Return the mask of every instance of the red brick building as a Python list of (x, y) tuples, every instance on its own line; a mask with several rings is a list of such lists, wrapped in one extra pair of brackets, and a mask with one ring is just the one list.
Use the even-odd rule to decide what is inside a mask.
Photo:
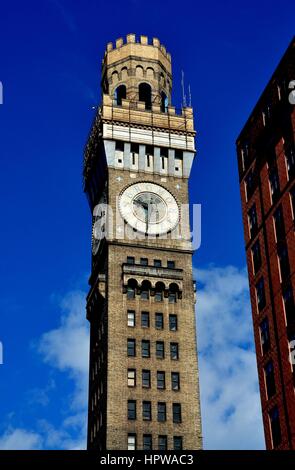
[(294, 144), (295, 122), (295, 106), (292, 98), (291, 81), (295, 80), (295, 37), (288, 48), (250, 116), (237, 141), (237, 150), (244, 230), (257, 360), (266, 445), (268, 449), (295, 449), (295, 367), (290, 360), (291, 343), (295, 338), (295, 236), (294, 231), (295, 221), (295, 148)]

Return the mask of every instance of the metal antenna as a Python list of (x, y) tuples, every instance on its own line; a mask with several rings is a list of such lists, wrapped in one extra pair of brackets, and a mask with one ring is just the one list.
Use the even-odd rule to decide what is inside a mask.
[(189, 107), (193, 106), (192, 105), (192, 101), (191, 92), (190, 83), (188, 86), (189, 100)]
[(186, 98), (184, 84), (184, 73), (182, 69), (182, 77), (181, 81), (182, 89), (182, 99), (183, 97), (182, 106), (185, 107), (186, 107)]

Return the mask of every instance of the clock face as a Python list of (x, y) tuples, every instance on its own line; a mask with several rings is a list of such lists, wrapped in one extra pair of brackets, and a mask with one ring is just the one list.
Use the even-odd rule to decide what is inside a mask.
[(177, 224), (179, 220), (179, 210), (177, 202), (170, 192), (161, 186), (154, 183), (144, 182), (136, 183), (126, 188), (121, 195), (119, 201), (119, 208), (122, 216), (127, 223), (135, 229), (141, 232), (151, 235), (163, 234), (174, 228)]

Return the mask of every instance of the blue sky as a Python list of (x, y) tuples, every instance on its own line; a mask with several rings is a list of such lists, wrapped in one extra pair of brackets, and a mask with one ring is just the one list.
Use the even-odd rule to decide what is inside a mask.
[[(210, 448), (259, 448), (263, 447), (247, 285), (235, 147), (236, 138), (294, 33), (295, 6), (291, 2), (255, 1), (168, 2), (128, 0), (121, 2), (51, 0), (35, 1), (2, 2), (0, 20), (0, 77), (4, 90), (4, 103), (0, 107), (1, 198), (0, 337), (4, 350), (4, 364), (0, 366), (0, 448), (75, 448), (83, 446), (87, 365), (87, 326), (85, 321), (83, 300), (90, 268), (90, 215), (82, 189), (82, 153), (93, 116), (92, 106), (99, 102), (100, 63), (106, 43), (130, 32), (158, 37), (172, 55), (174, 84), (173, 103), (179, 108), (181, 101), (181, 69), (191, 86), (197, 133), (197, 155), (191, 176), (190, 201), (202, 203), (202, 245), (194, 257), (195, 266), (200, 270), (199, 341), (201, 348), (201, 385), (205, 447)], [(218, 342), (226, 360), (229, 382), (220, 384), (224, 371), (217, 367), (213, 352)], [(243, 332), (234, 339), (225, 334), (221, 318), (237, 322)], [(229, 393), (244, 380), (247, 393), (242, 406), (237, 396)], [(221, 328), (212, 333), (216, 341), (212, 348), (207, 334), (210, 317)], [(255, 414), (249, 418), (246, 411), (255, 399)], [(233, 284), (224, 299), (225, 280)], [(58, 347), (60, 338), (68, 338), (68, 344)], [(234, 351), (238, 360), (233, 363), (227, 362)], [(217, 296), (215, 304), (211, 302), (213, 294)], [(212, 398), (210, 388), (216, 392)]]

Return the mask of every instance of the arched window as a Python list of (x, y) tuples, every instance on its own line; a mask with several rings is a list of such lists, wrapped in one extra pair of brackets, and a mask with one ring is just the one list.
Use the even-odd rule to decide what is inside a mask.
[(151, 283), (148, 281), (143, 281), (141, 285), (141, 299), (144, 300), (148, 300), (149, 298), (149, 294), (151, 286)]
[(162, 91), (161, 94), (161, 111), (163, 112), (167, 112), (168, 108), (168, 98), (166, 94)]
[(177, 299), (177, 296), (179, 289), (178, 285), (175, 283), (173, 283), (169, 285), (169, 290), (168, 299), (169, 303), (176, 303)]
[(165, 289), (165, 285), (161, 282), (157, 282), (155, 286), (155, 301), (162, 301), (163, 299), (163, 294)]
[(121, 106), (122, 104), (122, 99), (126, 99), (126, 86), (124, 85), (119, 85), (115, 90), (114, 94), (114, 98), (115, 104)]
[(145, 102), (145, 108), (148, 110), (152, 109), (151, 108), (151, 87), (149, 84), (145, 83), (141, 83), (140, 85), (139, 83), (139, 101), (141, 101)]
[(135, 298), (135, 294), (137, 285), (137, 281), (134, 279), (130, 279), (128, 280), (127, 291), (127, 299), (133, 299)]

